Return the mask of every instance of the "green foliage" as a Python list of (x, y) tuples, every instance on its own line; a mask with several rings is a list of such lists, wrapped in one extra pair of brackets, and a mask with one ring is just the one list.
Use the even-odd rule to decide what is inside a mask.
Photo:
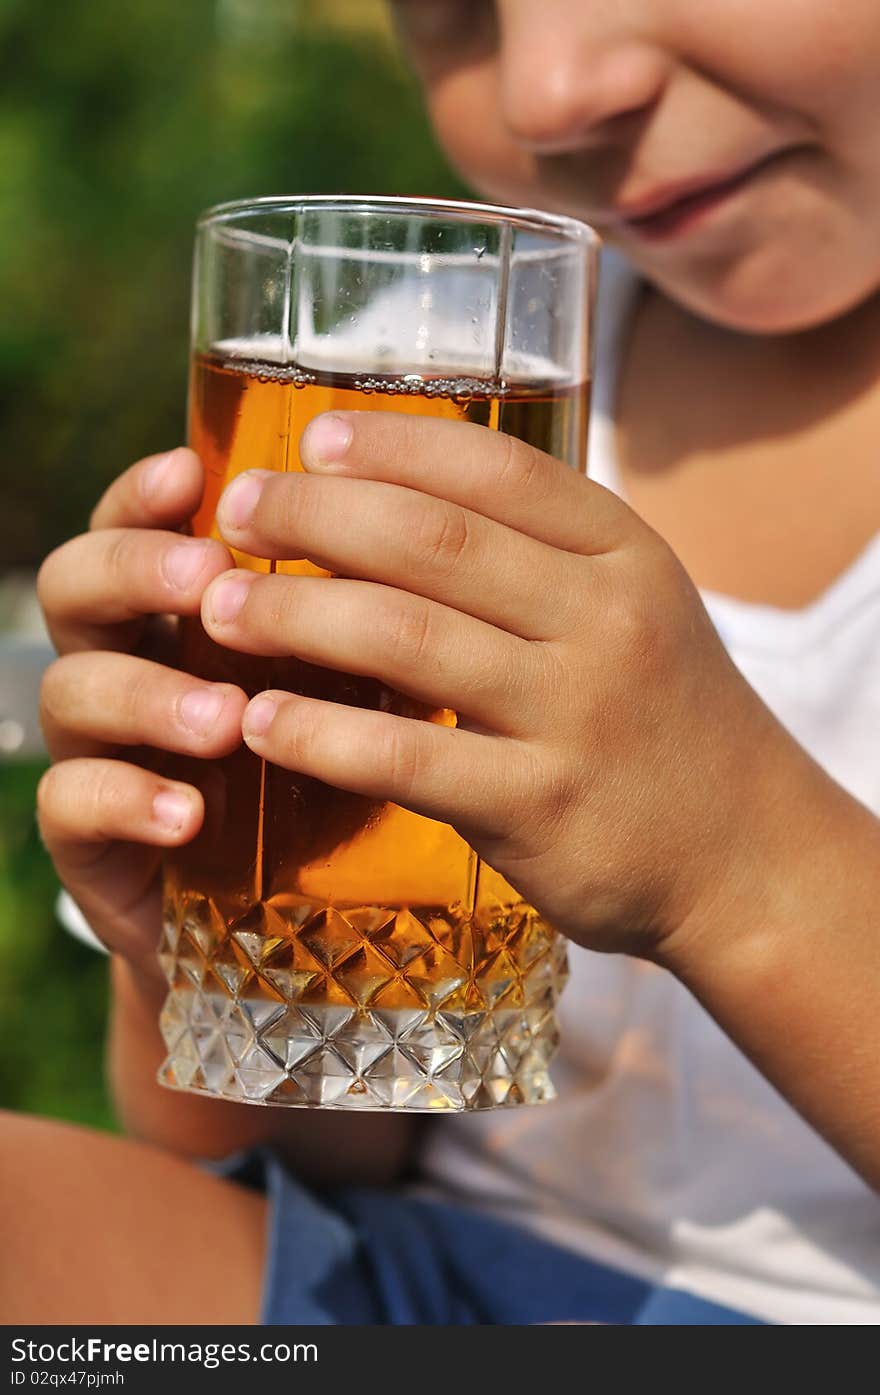
[(318, 192), (461, 193), (432, 143), (415, 84), (378, 30), (349, 35), (320, 26), (322, 0), (137, 0), (58, 4), (56, 0), (4, 0), (0, 12), (0, 400), (4, 402), (1, 481), (6, 565), (35, 565), (49, 548), (82, 526), (99, 490), (130, 461), (182, 439), (192, 227), (199, 210), (220, 200), (261, 194)]
[(53, 908), (58, 889), (51, 865), (39, 839), (34, 816), (34, 793), (42, 767), (34, 764), (0, 765), (0, 1015), (3, 1049), (0, 1053), (0, 1101), (3, 1107), (41, 1113), (103, 1127), (112, 1127), (112, 1113), (105, 1091), (102, 1061), (106, 1011), (106, 960), (72, 939), (56, 922)]

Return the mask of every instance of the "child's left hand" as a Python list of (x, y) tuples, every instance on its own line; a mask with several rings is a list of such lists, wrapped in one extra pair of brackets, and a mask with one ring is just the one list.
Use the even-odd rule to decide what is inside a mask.
[(452, 707), (459, 715), (458, 728), (276, 692), (257, 696), (246, 710), (242, 727), (249, 747), (271, 762), (450, 823), (550, 921), (585, 946), (662, 957), (665, 938), (696, 922), (754, 871), (758, 849), (777, 839), (760, 824), (779, 765), (807, 760), (733, 667), (686, 573), (665, 543), (613, 494), (531, 447), (478, 426), (385, 413), (332, 413), (313, 421), (300, 448), (307, 473), (248, 472), (223, 495), (219, 518), (225, 540), (250, 554), (277, 559), (308, 558), (338, 575), (334, 579), (228, 572), (208, 585), (202, 604), (203, 623), (216, 642), (260, 655), (293, 655), (315, 664), (375, 678), (433, 708)]

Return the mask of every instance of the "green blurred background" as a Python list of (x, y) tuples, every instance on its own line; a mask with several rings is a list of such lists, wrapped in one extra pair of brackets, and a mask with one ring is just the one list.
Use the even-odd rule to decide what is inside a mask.
[[(454, 195), (465, 191), (435, 149), (414, 83), (398, 55), (382, 0), (95, 0), (67, 5), (55, 0), (0, 0), (0, 499), (5, 538), (0, 573), (0, 661), (5, 669), (4, 701), (33, 706), (33, 695), (15, 681), (23, 644), (32, 662), (42, 642), (33, 620), (32, 574), (48, 550), (82, 528), (100, 491), (127, 463), (182, 439), (192, 226), (199, 210), (224, 199), (272, 193), (370, 192)], [(101, 1073), (106, 990), (105, 961), (60, 930), (53, 914), (57, 885), (35, 830), (32, 802), (43, 761), (21, 736), (30, 714), (0, 712), (0, 1106), (114, 1127)]]

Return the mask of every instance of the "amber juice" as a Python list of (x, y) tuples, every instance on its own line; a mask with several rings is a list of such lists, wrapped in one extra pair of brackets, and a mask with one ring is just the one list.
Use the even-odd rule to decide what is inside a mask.
[[(550, 1098), (547, 1066), (556, 1044), (554, 1003), (566, 975), (564, 943), (547, 923), (448, 826), (264, 763), (243, 747), (223, 760), (184, 763), (180, 774), (202, 788), (207, 819), (197, 840), (167, 858), (162, 958), (171, 987), (162, 1023), (169, 1054), (160, 1077), (166, 1084), (252, 1102), (370, 1108), (464, 1109)], [(193, 528), (198, 536), (216, 536), (216, 501), (228, 482), (245, 469), (301, 470), (297, 443), (308, 420), (329, 409), (387, 410), (477, 423), (507, 432), (575, 465), (584, 460), (588, 403), (586, 387), (551, 390), (520, 384), (497, 389), (473, 380), (325, 376), (217, 354), (196, 357), (191, 385), (189, 439), (207, 467), (207, 489)], [(210, 642), (197, 620), (180, 629), (180, 666), (207, 679), (234, 682), (252, 694), (269, 687), (454, 726), (454, 712), (428, 710), (374, 680), (313, 666), (293, 658), (272, 661), (240, 655)], [(329, 575), (305, 559), (276, 562), (236, 553), (238, 566), (290, 574)]]

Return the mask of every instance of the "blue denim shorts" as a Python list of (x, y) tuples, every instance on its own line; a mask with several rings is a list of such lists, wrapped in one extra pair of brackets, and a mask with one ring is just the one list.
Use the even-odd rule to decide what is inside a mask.
[(559, 1322), (587, 1322), (622, 1325), (762, 1325), (759, 1320), (676, 1289), (646, 1282), (553, 1245), (522, 1229), (467, 1208), (415, 1198), (397, 1190), (346, 1186), (315, 1193), (298, 1181), (268, 1149), (256, 1149), (208, 1165), (212, 1172), (265, 1192), (269, 1205), (269, 1240), (261, 1316), (263, 1324), (372, 1325), (511, 1325)]

